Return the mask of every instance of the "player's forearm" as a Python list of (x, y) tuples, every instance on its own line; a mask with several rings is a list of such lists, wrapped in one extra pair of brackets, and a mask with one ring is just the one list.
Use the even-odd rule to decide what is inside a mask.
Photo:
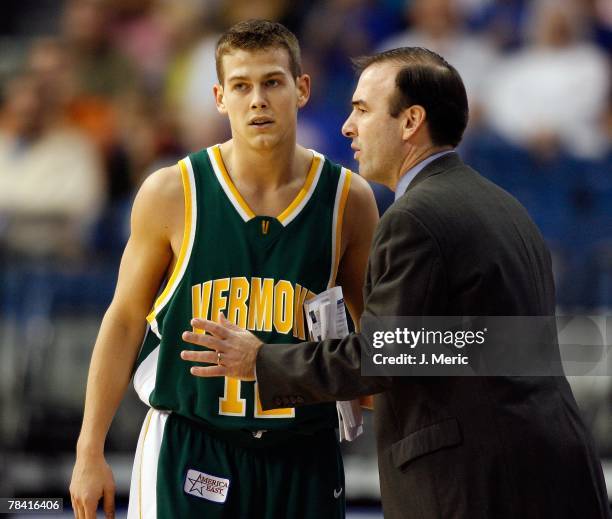
[(118, 313), (111, 308), (104, 317), (93, 353), (88, 376), (83, 423), (77, 446), (77, 453), (84, 455), (99, 455), (103, 453), (105, 439), (112, 420), (127, 388), (135, 359), (142, 340), (144, 325), (140, 319), (130, 321), (117, 316)]

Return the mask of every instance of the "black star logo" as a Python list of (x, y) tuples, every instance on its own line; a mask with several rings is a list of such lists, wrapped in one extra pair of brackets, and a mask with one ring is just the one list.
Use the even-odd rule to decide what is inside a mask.
[(202, 492), (204, 485), (202, 475), (199, 475), (197, 479), (189, 478), (188, 479), (191, 483), (192, 485), (189, 491), (190, 492), (196, 491), (197, 492), (202, 496), (203, 496), (203, 492)]

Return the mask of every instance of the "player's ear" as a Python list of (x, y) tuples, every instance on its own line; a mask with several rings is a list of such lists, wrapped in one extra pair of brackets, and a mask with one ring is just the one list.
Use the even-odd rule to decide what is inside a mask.
[(227, 114), (227, 110), (224, 101), (224, 94), (223, 87), (219, 84), (215, 84), (213, 88), (215, 99), (217, 109), (219, 113), (223, 114)]
[(311, 84), (310, 76), (306, 74), (296, 77), (296, 87), (298, 96), (298, 100), (297, 105), (299, 109), (305, 106), (309, 100)]

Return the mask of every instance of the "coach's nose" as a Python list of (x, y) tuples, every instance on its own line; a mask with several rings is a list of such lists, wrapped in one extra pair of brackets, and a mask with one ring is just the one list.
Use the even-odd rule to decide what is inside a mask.
[(348, 138), (353, 138), (357, 136), (357, 128), (353, 121), (352, 112), (344, 123), (341, 130), (343, 135)]

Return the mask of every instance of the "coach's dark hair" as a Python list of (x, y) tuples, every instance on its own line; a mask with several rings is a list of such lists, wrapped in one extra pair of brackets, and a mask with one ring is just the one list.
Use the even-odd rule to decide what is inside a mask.
[(361, 73), (372, 64), (384, 62), (394, 62), (401, 66), (395, 79), (396, 88), (389, 100), (389, 112), (392, 117), (397, 117), (405, 109), (413, 105), (421, 105), (425, 110), (428, 127), (433, 143), (438, 146), (446, 145), (457, 146), (461, 140), (468, 121), (468, 103), (464, 84), (456, 69), (445, 61), (441, 56), (427, 49), (416, 47), (404, 47), (354, 59), (353, 63), (357, 72)]
[(217, 76), (222, 85), (224, 80), (222, 62), (224, 55), (238, 49), (249, 51), (265, 50), (272, 48), (283, 48), (287, 50), (289, 57), (289, 65), (292, 76), (296, 78), (301, 75), (301, 56), (299, 44), (295, 35), (282, 24), (265, 20), (253, 19), (235, 24), (224, 33), (223, 33), (217, 43), (215, 57)]

